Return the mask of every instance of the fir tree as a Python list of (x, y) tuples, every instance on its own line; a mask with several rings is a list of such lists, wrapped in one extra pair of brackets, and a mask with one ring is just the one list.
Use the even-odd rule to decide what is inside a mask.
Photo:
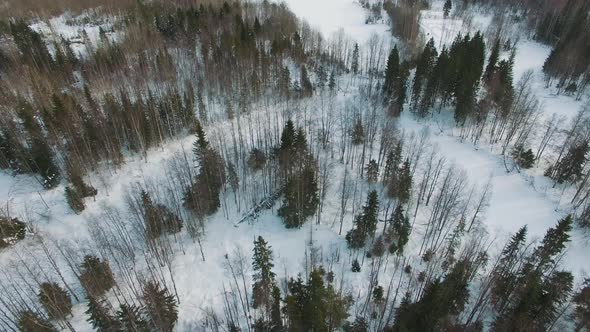
[(379, 171), (377, 162), (375, 159), (371, 159), (366, 167), (366, 172), (367, 180), (369, 183), (373, 183), (377, 182), (379, 174)]
[(497, 68), (497, 64), (499, 59), (500, 47), (500, 38), (496, 38), (496, 40), (493, 47), (488, 60), (488, 63), (485, 69), (484, 76), (484, 80), (488, 83), (490, 82)]
[(412, 89), (412, 102), (416, 105), (420, 98), (422, 91), (424, 80), (429, 76), (434, 64), (435, 59), (437, 55), (436, 49), (434, 45), (434, 39), (431, 38), (424, 48), (424, 49), (418, 61), (414, 78)]
[(358, 249), (363, 247), (368, 236), (374, 237), (378, 220), (378, 215), (379, 205), (377, 192), (373, 189), (368, 195), (366, 203), (363, 207), (362, 213), (356, 216), (354, 222), (354, 228), (349, 231), (345, 237), (350, 248), (354, 249)]
[(74, 212), (78, 214), (80, 213), (85, 209), (85, 205), (83, 200), (77, 192), (76, 190), (68, 186), (66, 186), (65, 190), (65, 194), (67, 202), (70, 207)]
[(351, 134), (352, 142), (353, 145), (359, 145), (363, 143), (365, 138), (364, 129), (362, 122), (360, 118), (356, 118), (358, 119), (355, 121), (353, 129)]
[(308, 163), (300, 173), (289, 178), (285, 186), (283, 203), (278, 211), (278, 215), (282, 218), (284, 223), (287, 228), (298, 228), (302, 226), (306, 219), (312, 216), (315, 212), (319, 203), (318, 189), (318, 184), (316, 178), (314, 166)]
[(301, 84), (300, 82), (303, 97), (308, 97), (312, 96), (313, 92), (313, 87), (311, 82), (308, 76), (307, 69), (306, 71), (305, 65), (301, 65), (300, 78)]
[(178, 318), (178, 312), (176, 298), (168, 292), (167, 288), (163, 288), (156, 282), (151, 281), (146, 283), (143, 289), (143, 301), (145, 305), (145, 311), (148, 318), (148, 322), (150, 329), (166, 332), (172, 332)]
[(352, 59), (351, 70), (354, 74), (357, 74), (359, 70), (359, 48), (358, 43), (355, 43), (353, 51)]
[(336, 75), (334, 70), (332, 70), (331, 74), (330, 74), (328, 86), (330, 91), (333, 92), (335, 91), (336, 87), (336, 79), (335, 75)]
[(87, 293), (93, 297), (98, 297), (103, 295), (115, 285), (114, 277), (109, 264), (107, 261), (101, 261), (101, 259), (95, 256), (86, 255), (81, 265), (80, 281)]
[(411, 226), (409, 222), (409, 218), (405, 214), (402, 205), (398, 204), (391, 218), (390, 223), (390, 228), (388, 233), (388, 237), (393, 241), (391, 244), (389, 249), (390, 253), (396, 253), (399, 255), (403, 254), (405, 246), (409, 240), (410, 230), (411, 232)]
[(42, 317), (38, 314), (29, 310), (27, 310), (19, 313), (17, 323), (17, 327), (20, 332), (57, 332), (57, 331), (48, 320)]
[(56, 283), (50, 282), (45, 282), (40, 285), (40, 289), (38, 296), (40, 302), (51, 319), (64, 319), (71, 314), (72, 304), (69, 294)]
[(552, 179), (558, 183), (573, 182), (577, 181), (581, 177), (583, 168), (586, 162), (586, 155), (589, 149), (589, 143), (584, 141), (577, 144), (573, 144), (569, 149), (566, 155), (555, 165), (548, 171)]
[(575, 320), (575, 327), (576, 331), (580, 331), (584, 329), (588, 329), (590, 326), (590, 279), (586, 277), (581, 288), (573, 297), (572, 301), (575, 306), (573, 313), (573, 317)]
[(446, 0), (443, 7), (443, 14), (445, 18), (448, 17), (452, 8), (452, 1), (450, 0)]
[(117, 331), (119, 328), (118, 322), (115, 317), (111, 315), (105, 301), (96, 299), (92, 296), (88, 297), (87, 310), (85, 313), (89, 316), (87, 320), (92, 326), (96, 331), (107, 332)]
[(254, 273), (253, 278), (253, 307), (256, 308), (263, 305), (268, 307), (269, 306), (274, 286), (274, 281), (275, 275), (272, 269), (274, 267), (271, 248), (263, 238), (260, 235), (254, 242), (254, 247), (253, 262), (252, 264)]
[(361, 271), (361, 269), (360, 265), (358, 261), (358, 259), (354, 259), (352, 263), (351, 271), (355, 273), (357, 273)]
[(394, 93), (395, 88), (396, 80), (399, 80), (400, 74), (400, 64), (399, 53), (396, 45), (391, 51), (388, 58), (385, 73), (385, 80), (383, 86), (383, 92), (386, 102), (390, 100), (390, 99)]
[(512, 157), (517, 165), (521, 168), (526, 169), (531, 168), (534, 164), (535, 158), (532, 149), (525, 149), (521, 143), (513, 149), (512, 153)]
[(146, 332), (150, 331), (148, 324), (141, 316), (140, 309), (132, 305), (128, 305), (122, 304), (116, 314), (120, 327), (121, 331)]

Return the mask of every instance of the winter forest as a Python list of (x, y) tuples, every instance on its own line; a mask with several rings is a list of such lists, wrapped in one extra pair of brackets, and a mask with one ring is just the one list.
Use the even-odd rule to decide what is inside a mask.
[(198, 331), (233, 332), (590, 331), (590, 1), (581, 0), (134, 0), (0, 0), (0, 331), (42, 332), (63, 331), (146, 332)]

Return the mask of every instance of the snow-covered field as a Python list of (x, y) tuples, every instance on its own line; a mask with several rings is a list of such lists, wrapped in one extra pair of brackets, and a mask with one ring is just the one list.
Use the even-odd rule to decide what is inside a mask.
[[(344, 167), (335, 161), (333, 166), (330, 191), (319, 225), (310, 220), (301, 230), (286, 230), (276, 214), (276, 209), (264, 212), (255, 222), (235, 225), (242, 215), (231, 203), (231, 194), (227, 193), (228, 215), (221, 211), (207, 221), (201, 248), (207, 260), (202, 260), (200, 247), (185, 234), (180, 241), (183, 253), (176, 255), (172, 263), (174, 276), (180, 299), (178, 332), (199, 330), (198, 322), (208, 307), (219, 309), (223, 306), (223, 290), (229, 281), (225, 261), (236, 257), (239, 250), (246, 256), (249, 264), (255, 236), (261, 235), (270, 243), (275, 254), (275, 272), (280, 279), (289, 277), (305, 270), (310, 238), (325, 262), (334, 254), (342, 257), (333, 269), (339, 272), (349, 269), (351, 260), (344, 237), (338, 234), (338, 186), (341, 182)], [(507, 173), (501, 157), (491, 148), (477, 147), (461, 141), (450, 127), (435, 121), (418, 121), (406, 111), (399, 120), (399, 128), (409, 133), (429, 132), (429, 148), (438, 150), (449, 162), (457, 165), (465, 171), (470, 183), (482, 185), (491, 179), (492, 193), (483, 224), (495, 251), (502, 246), (509, 235), (527, 223), (531, 239), (538, 239), (567, 212), (567, 206), (560, 202), (560, 192), (552, 189), (549, 181), (536, 173)], [(0, 171), (0, 203), (10, 207), (10, 213), (26, 220), (30, 218), (43, 236), (61, 243), (78, 246), (80, 251), (91, 251), (93, 244), (88, 238), (88, 220), (103, 213), (106, 206), (125, 210), (124, 196), (126, 189), (147, 179), (155, 179), (162, 176), (162, 171), (173, 156), (183, 151), (189, 151), (194, 138), (190, 137), (167, 143), (162, 148), (152, 149), (145, 160), (138, 156), (132, 157), (118, 170), (104, 170), (92, 176), (92, 183), (100, 191), (95, 201), (87, 200), (87, 209), (80, 215), (73, 214), (67, 206), (63, 192), (64, 185), (50, 191), (44, 191), (33, 177), (24, 175), (14, 177)], [(375, 34), (384, 38), (391, 38), (386, 24), (365, 25), (365, 13), (358, 3), (348, 0), (287, 0), (287, 4), (298, 15), (329, 37), (341, 29), (362, 45)], [(534, 70), (535, 90), (542, 101), (545, 115), (555, 113), (570, 118), (577, 112), (582, 102), (566, 96), (557, 96), (544, 86), (540, 69), (550, 49), (533, 41), (523, 40), (518, 44), (515, 69), (516, 81), (526, 70)], [(444, 19), (438, 6), (424, 14), (421, 26), (424, 32), (442, 44), (448, 43), (464, 26), (462, 21), (454, 18)], [(579, 231), (574, 230), (563, 264), (578, 278), (590, 272), (587, 262), (588, 244)], [(98, 39), (98, 27), (71, 28), (61, 21), (51, 20), (50, 27), (40, 22), (36, 29), (45, 33), (64, 34), (56, 31), (69, 31), (66, 38), (77, 38), (81, 29), (85, 29), (93, 43)], [(0, 266), (20, 264), (21, 256), (13, 253), (37, 252), (39, 248), (33, 240), (27, 239), (16, 246), (13, 251), (0, 252)], [(362, 273), (350, 274), (341, 283), (355, 295), (364, 296), (369, 272), (367, 267)], [(78, 304), (75, 309), (74, 326), (79, 331), (91, 330), (83, 315), (84, 305)], [(352, 86), (349, 91), (344, 88), (336, 98), (334, 108), (341, 107), (352, 99), (357, 91)], [(220, 134), (229, 129), (230, 122), (225, 121), (213, 124), (206, 129), (212, 135)], [(365, 183), (350, 205), (359, 206), (364, 201), (368, 187)], [(262, 110), (253, 112), (251, 122), (265, 121), (266, 114)], [(474, 18), (478, 29), (484, 29), (491, 20), (484, 18)], [(303, 118), (301, 112), (295, 114), (296, 121), (301, 125), (314, 121), (314, 118)], [(352, 210), (348, 207), (344, 229), (349, 229), (352, 222)], [(411, 250), (420, 246), (419, 240), (413, 235), (409, 246)], [(303, 106), (315, 109), (318, 99), (309, 99)]]

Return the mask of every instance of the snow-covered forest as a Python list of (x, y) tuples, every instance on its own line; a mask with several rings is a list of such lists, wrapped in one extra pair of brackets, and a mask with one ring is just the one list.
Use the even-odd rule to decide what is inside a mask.
[(590, 331), (590, 2), (581, 0), (289, 0), (0, 0), (0, 331), (235, 331), (251, 332), (310, 331)]

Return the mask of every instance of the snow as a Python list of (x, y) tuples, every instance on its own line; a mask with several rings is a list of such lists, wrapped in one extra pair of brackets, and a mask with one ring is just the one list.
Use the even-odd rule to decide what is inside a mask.
[[(342, 259), (333, 268), (338, 274), (349, 270), (351, 258), (343, 236), (338, 234), (339, 199), (338, 190), (343, 177), (344, 166), (334, 161), (329, 192), (320, 225), (310, 219), (300, 230), (286, 230), (276, 215), (276, 208), (264, 212), (252, 223), (234, 224), (244, 215), (233, 206), (231, 192), (225, 193), (229, 211), (227, 216), (221, 211), (207, 220), (202, 246), (207, 260), (202, 260), (199, 246), (184, 233), (181, 237), (182, 253), (176, 254), (172, 264), (180, 299), (178, 331), (200, 330), (198, 323), (209, 306), (218, 310), (223, 307), (223, 287), (228, 288), (231, 281), (224, 264), (227, 254), (230, 260), (241, 250), (249, 266), (254, 239), (259, 235), (264, 237), (274, 249), (275, 272), (281, 281), (304, 271), (306, 252), (311, 233), (325, 263), (330, 256), (339, 252)], [(470, 183), (482, 186), (490, 179), (492, 186), (492, 196), (484, 220), (485, 230), (495, 245), (489, 254), (495, 254), (510, 235), (526, 224), (529, 231), (529, 239), (539, 239), (567, 213), (567, 207), (560, 203), (559, 193), (550, 189), (551, 184), (542, 176), (506, 171), (501, 157), (491, 148), (474, 146), (459, 139), (452, 128), (432, 121), (418, 121), (405, 111), (399, 121), (399, 127), (409, 133), (430, 132), (430, 146), (465, 171)], [(137, 156), (128, 157), (126, 163), (113, 173), (108, 168), (91, 176), (91, 182), (100, 191), (95, 201), (86, 199), (87, 209), (80, 215), (72, 214), (65, 201), (63, 185), (46, 192), (32, 176), (21, 175), (15, 177), (0, 171), (0, 204), (10, 202), (10, 214), (34, 219), (36, 228), (45, 237), (77, 245), (81, 251), (91, 251), (93, 245), (88, 236), (89, 219), (102, 214), (107, 206), (125, 211), (125, 191), (138, 183), (161, 178), (167, 163), (178, 153), (189, 150), (194, 138), (187, 137), (166, 143), (163, 147), (150, 150), (145, 160)], [(365, 12), (359, 4), (348, 0), (290, 0), (286, 2), (294, 12), (329, 37), (340, 30), (361, 43), (366, 42), (375, 34), (389, 39), (390, 32), (385, 24), (365, 25)], [(567, 96), (557, 96), (543, 86), (541, 67), (550, 49), (533, 41), (524, 40), (519, 43), (515, 61), (515, 81), (528, 70), (533, 70), (535, 77), (535, 90), (543, 101), (545, 112), (571, 117), (582, 103)], [(436, 3), (432, 9), (422, 14), (421, 28), (440, 45), (449, 43), (458, 31), (466, 28), (461, 20), (442, 17), (442, 12)], [(48, 35), (62, 35), (68, 39), (78, 38), (81, 28), (87, 32), (94, 45), (98, 40), (98, 26), (68, 26), (64, 16), (33, 25), (34, 29)], [(587, 243), (576, 229), (562, 264), (578, 278), (590, 272), (587, 265)], [(0, 267), (19, 262), (12, 253), (39, 249), (29, 233), (26, 240), (20, 242), (12, 250), (0, 252)], [(366, 292), (368, 268), (365, 264), (362, 273), (347, 274), (343, 285), (355, 295)], [(318, 108), (318, 99), (309, 99), (294, 116), (300, 125), (317, 125), (318, 112), (301, 113)], [(351, 227), (353, 210), (362, 204), (369, 186), (362, 183), (345, 214), (344, 232)], [(75, 306), (72, 323), (78, 331), (91, 331), (84, 315), (84, 303)], [(331, 107), (344, 110), (343, 104), (354, 100), (355, 86), (340, 93)], [(225, 134), (231, 130), (229, 121), (220, 121), (205, 128), (210, 135)], [(490, 22), (489, 16), (474, 16), (472, 29), (484, 29)], [(255, 110), (252, 115), (252, 122), (266, 123), (268, 118), (263, 110)], [(419, 233), (413, 233), (409, 244), (411, 253), (420, 244)], [(246, 271), (246, 279), (250, 280), (251, 271)]]
[[(50, 18), (46, 21), (37, 21), (30, 25), (31, 29), (45, 36), (48, 42), (50, 50), (53, 50), (53, 42), (60, 42), (62, 37), (69, 42), (75, 55), (85, 56), (89, 50), (88, 47), (96, 47), (100, 45), (100, 27), (107, 33), (109, 40), (114, 41), (118, 39), (117, 35), (111, 32), (113, 26), (112, 22), (95, 19), (90, 12), (74, 17), (67, 12), (59, 16)], [(84, 32), (87, 34), (89, 45), (85, 45)]]
[(299, 17), (307, 21), (312, 27), (320, 31), (325, 38), (330, 38), (342, 29), (345, 34), (362, 44), (369, 40), (373, 35), (386, 36), (390, 36), (388, 25), (384, 23), (372, 24), (365, 24), (366, 15), (364, 10), (357, 1), (349, 0), (287, 0), (284, 1), (293, 12)]

